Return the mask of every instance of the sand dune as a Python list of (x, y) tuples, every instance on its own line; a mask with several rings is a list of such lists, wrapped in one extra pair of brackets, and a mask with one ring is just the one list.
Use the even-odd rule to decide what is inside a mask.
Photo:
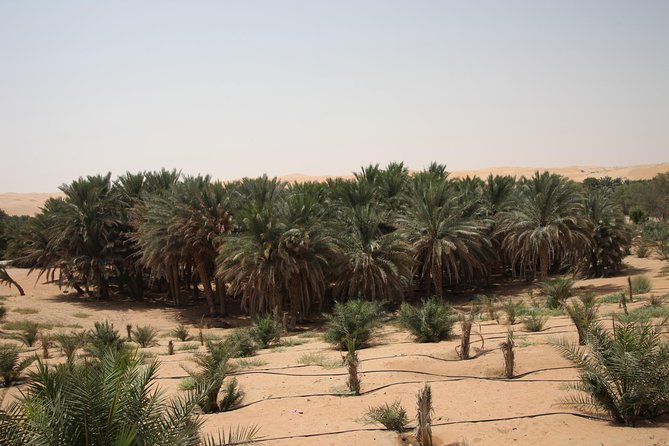
[[(660, 173), (669, 172), (669, 163), (613, 167), (575, 166), (554, 168), (534, 167), (494, 167), (475, 170), (457, 171), (451, 172), (451, 177), (460, 178), (468, 176), (486, 177), (490, 174), (521, 176), (530, 176), (537, 170), (542, 171), (547, 170), (564, 176), (577, 181), (581, 181), (588, 177), (619, 177), (633, 180), (642, 179), (649, 179)], [(62, 196), (62, 192), (24, 193), (6, 192), (8, 193), (0, 193), (0, 209), (11, 215), (35, 215), (46, 200), (50, 197)], [(317, 176), (298, 173), (292, 173), (280, 177), (283, 181), (290, 182), (325, 181), (329, 178), (334, 178), (338, 176)], [(341, 178), (353, 178), (352, 174)]]

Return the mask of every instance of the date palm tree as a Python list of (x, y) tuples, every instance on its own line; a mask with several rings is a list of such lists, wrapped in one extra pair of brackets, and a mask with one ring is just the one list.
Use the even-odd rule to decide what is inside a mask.
[(79, 445), (148, 445), (251, 444), (258, 431), (254, 427), (237, 430), (229, 438), (237, 441), (223, 441), (215, 443), (213, 438), (201, 438), (200, 433), (202, 419), (194, 416), (193, 411), (207, 393), (207, 388), (201, 386), (184, 397), (168, 400), (155, 384), (159, 365), (155, 361), (146, 366), (142, 366), (142, 360), (119, 351), (107, 350), (99, 360), (89, 360), (83, 363), (70, 363), (54, 366), (39, 362), (36, 370), (31, 375), (22, 397), (0, 412), (0, 430), (4, 444), (15, 446), (58, 444)]
[(547, 277), (550, 266), (571, 256), (579, 256), (590, 243), (589, 223), (584, 216), (584, 209), (582, 196), (575, 183), (556, 174), (536, 172), (532, 177), (521, 182), (514, 204), (509, 210), (500, 213), (497, 232), (502, 238), (502, 252), (514, 267), (519, 267), (523, 277), (528, 269), (536, 274), (538, 266), (539, 278)]
[(449, 284), (457, 284), (464, 281), (470, 281), (478, 274), (484, 274), (487, 270), (487, 266), (494, 253), (486, 230), (491, 222), (477, 216), (480, 212), (470, 203), (462, 199), (461, 193), (456, 189), (455, 185), (431, 178), (416, 178), (412, 183), (407, 198), (406, 210), (400, 219), (403, 234), (411, 244), (420, 277), (424, 281), (427, 293), (431, 293), (431, 286), (439, 297), (443, 296), (444, 275)]
[(591, 235), (591, 243), (588, 248), (580, 266), (582, 270), (587, 276), (600, 277), (616, 272), (620, 269), (624, 257), (630, 246), (632, 236), (626, 228), (622, 211), (612, 200), (611, 192), (603, 188), (589, 191), (586, 201), (586, 215), (590, 222)]
[(341, 299), (386, 299), (397, 300), (403, 298), (404, 292), (410, 285), (412, 275), (413, 259), (410, 245), (396, 232), (385, 233), (381, 232), (382, 219), (373, 205), (342, 207), (342, 216), (337, 226), (337, 243), (340, 256), (333, 274), (335, 297)]
[(333, 241), (324, 229), (327, 220), (323, 203), (325, 191), (312, 185), (288, 187), (280, 182), (264, 177), (257, 180), (258, 184), (243, 184), (238, 193), (248, 194), (243, 202), (247, 204), (237, 210), (235, 221), (238, 229), (235, 233), (222, 237), (218, 260), (218, 276), (230, 284), (230, 292), (242, 294), (242, 306), (252, 314), (278, 311), (289, 307), (294, 319), (309, 312), (313, 303), (322, 303), (326, 284), (326, 272), (333, 250)]
[(80, 291), (82, 285), (88, 291), (91, 286), (97, 289), (99, 297), (105, 298), (109, 296), (109, 283), (119, 259), (119, 229), (123, 221), (118, 197), (111, 184), (111, 174), (81, 178), (59, 188), (66, 194), (63, 199), (49, 200), (35, 222), (39, 230), (35, 234), (34, 240), (28, 242), (28, 254), (21, 260), (34, 265), (33, 269), (39, 269), (41, 274), (53, 275), (58, 271), (61, 280)]

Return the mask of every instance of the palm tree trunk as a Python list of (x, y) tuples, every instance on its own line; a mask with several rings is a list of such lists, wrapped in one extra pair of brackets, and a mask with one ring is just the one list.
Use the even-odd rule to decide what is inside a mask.
[(180, 306), (180, 290), (178, 268), (177, 263), (173, 262), (169, 267), (168, 278), (168, 282), (175, 306)]
[(443, 291), (442, 274), (441, 265), (438, 265), (440, 266), (434, 268), (434, 277), (435, 293), (439, 298), (443, 298)]
[(219, 311), (222, 316), (227, 316), (226, 300), (226, 296), (227, 298), (225, 284), (220, 278), (216, 282), (216, 290), (219, 297)]
[(196, 262), (197, 266), (197, 270), (204, 289), (206, 299), (209, 307), (209, 311), (212, 316), (216, 312), (213, 297), (213, 291), (211, 283), (211, 280), (209, 276), (204, 262), (199, 260)]
[(549, 257), (548, 248), (543, 242), (540, 249), (539, 257), (540, 265), (540, 279), (545, 279), (548, 275), (549, 261)]

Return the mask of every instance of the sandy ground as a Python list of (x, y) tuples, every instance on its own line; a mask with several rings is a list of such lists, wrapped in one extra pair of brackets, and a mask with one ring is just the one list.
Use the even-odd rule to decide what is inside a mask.
[[(542, 171), (547, 170), (567, 177), (577, 181), (581, 181), (589, 177), (594, 177), (598, 178), (608, 176), (614, 178), (619, 177), (633, 180), (640, 179), (649, 179), (660, 173), (669, 172), (669, 162), (660, 164), (612, 167), (574, 166), (557, 168), (531, 167), (498, 167), (464, 171), (451, 172), (451, 177), (458, 178), (469, 176), (475, 176), (486, 179), (489, 174), (497, 175), (530, 176), (537, 170)], [(42, 193), (24, 193), (6, 192), (0, 194), (0, 208), (10, 215), (36, 215), (46, 199), (64, 195), (60, 192)], [(284, 181), (291, 182), (324, 181), (333, 176), (318, 176), (293, 173), (279, 177)], [(353, 178), (352, 174), (342, 178)]]
[[(503, 362), (499, 344), (506, 336), (507, 326), (483, 320), (478, 328), (486, 342), (473, 360), (458, 361), (454, 349), (460, 342), (457, 328), (451, 340), (433, 344), (415, 344), (409, 334), (393, 324), (385, 325), (374, 338), (372, 347), (360, 351), (362, 378), (362, 396), (341, 396), (345, 388), (345, 369), (337, 364), (342, 355), (320, 340), (320, 329), (316, 326), (302, 326), (303, 331), (284, 339), (284, 346), (261, 350), (252, 359), (254, 364), (239, 367), (235, 373), (245, 394), (242, 407), (230, 412), (205, 416), (205, 430), (211, 432), (231, 426), (256, 424), (269, 445), (405, 445), (408, 437), (363, 423), (362, 419), (368, 407), (400, 399), (411, 417), (415, 416), (415, 393), (428, 381), (432, 385), (434, 405), (434, 436), (436, 445), (462, 444), (475, 445), (669, 445), (669, 419), (635, 428), (615, 426), (611, 422), (578, 417), (576, 411), (559, 404), (568, 393), (563, 387), (578, 374), (548, 343), (549, 339), (559, 337), (577, 340), (576, 330), (566, 316), (551, 318), (542, 333), (526, 333), (520, 323), (513, 327), (516, 333), (516, 379), (502, 380)], [(0, 286), (0, 295), (9, 311), (4, 321), (29, 320), (54, 324), (53, 332), (69, 330), (73, 327), (90, 328), (94, 321), (108, 319), (123, 333), (127, 324), (150, 325), (160, 330), (160, 345), (145, 350), (155, 352), (161, 364), (159, 384), (170, 394), (176, 394), (178, 384), (186, 375), (182, 367), (191, 365), (192, 351), (179, 351), (173, 356), (167, 356), (168, 331), (181, 321), (191, 325), (193, 333), (204, 306), (195, 306), (185, 309), (166, 308), (158, 303), (140, 303), (116, 299), (106, 302), (80, 298), (74, 293), (63, 294), (55, 285), (38, 282), (24, 270), (10, 269), (9, 273), (25, 287), (28, 296), (20, 297), (16, 290)], [(660, 268), (668, 263), (655, 259), (640, 259), (629, 257), (627, 273), (646, 274), (653, 282), (653, 294), (669, 293), (669, 277), (660, 275)], [(579, 281), (577, 287), (605, 294), (626, 289), (626, 275), (614, 278)], [(496, 290), (497, 295), (526, 298), (529, 288), (510, 287)], [(335, 364), (329, 367), (299, 364), (307, 355), (317, 355)], [(604, 315), (618, 310), (617, 304), (603, 304), (600, 311)], [(204, 333), (224, 337), (230, 330), (211, 328)], [(235, 326), (249, 324), (248, 317), (229, 320)], [(53, 348), (51, 362), (62, 361), (62, 354)], [(646, 304), (641, 301), (630, 305), (633, 309)], [(4, 327), (0, 332), (5, 338), (10, 332)], [(11, 388), (11, 395), (17, 395), (17, 388)], [(185, 343), (175, 342), (177, 350)]]

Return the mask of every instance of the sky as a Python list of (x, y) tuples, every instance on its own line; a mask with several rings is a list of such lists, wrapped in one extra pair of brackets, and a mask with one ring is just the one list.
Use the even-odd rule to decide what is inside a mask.
[(206, 173), (221, 179), (300, 172), (313, 175), (343, 175), (368, 164), (400, 161), (417, 170), (436, 160), (454, 170), (502, 166), (630, 165), (668, 162), (669, 154), (669, 1), (557, 0), (396, 1), (392, 0), (216, 1), (66, 1), (0, 0), (0, 192), (52, 191), (82, 175), (176, 168), (187, 174)]

